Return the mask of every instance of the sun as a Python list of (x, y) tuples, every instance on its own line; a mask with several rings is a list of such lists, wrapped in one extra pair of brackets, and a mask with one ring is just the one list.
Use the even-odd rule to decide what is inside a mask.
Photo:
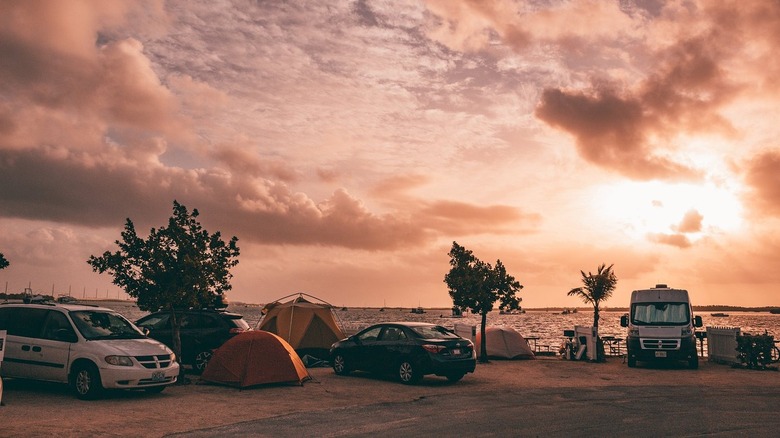
[(728, 233), (741, 229), (743, 210), (736, 188), (724, 183), (705, 182), (700, 184), (653, 182), (627, 182), (597, 187), (594, 199), (594, 203), (602, 220), (614, 223), (627, 234), (636, 237), (660, 234), (684, 234), (689, 240), (694, 241), (707, 234)]

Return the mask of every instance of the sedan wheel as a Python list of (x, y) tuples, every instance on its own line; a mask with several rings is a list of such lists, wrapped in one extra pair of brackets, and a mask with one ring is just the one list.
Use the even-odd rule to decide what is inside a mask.
[(333, 365), (334, 372), (338, 375), (345, 375), (349, 373), (349, 370), (347, 366), (345, 358), (340, 354), (336, 354), (333, 359)]
[(422, 379), (422, 375), (417, 371), (415, 365), (411, 361), (407, 360), (402, 360), (398, 366), (398, 376), (401, 382), (405, 384), (413, 384), (418, 382)]

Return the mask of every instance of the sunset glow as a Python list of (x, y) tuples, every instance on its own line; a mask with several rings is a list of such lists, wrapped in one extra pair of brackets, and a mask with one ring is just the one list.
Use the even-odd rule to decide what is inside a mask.
[[(687, 233), (693, 241), (704, 235), (739, 232), (743, 224), (742, 207), (736, 192), (723, 187), (718, 187), (713, 184), (696, 185), (692, 184), (675, 184), (660, 182), (627, 182), (612, 186), (595, 187), (594, 200), (598, 200), (596, 209), (604, 221), (615, 222), (624, 225), (624, 231), (633, 238), (641, 239), (642, 237), (659, 233)], [(698, 217), (699, 221), (690, 219)], [(686, 216), (690, 221), (685, 223)]]
[(125, 297), (108, 276), (93, 273), (85, 260), (113, 248), (128, 217), (141, 235), (166, 223), (174, 200), (198, 212), (206, 230), (238, 237), (241, 251), (228, 299), (259, 304), (293, 293), (305, 292), (342, 306), (448, 307), (452, 304), (443, 279), (449, 268), (447, 254), (454, 240), (491, 264), (499, 259), (523, 285), (524, 307), (573, 306), (581, 304), (565, 292), (578, 285), (581, 271), (612, 263), (619, 282), (610, 306), (626, 305), (631, 291), (661, 282), (690, 290), (697, 304), (780, 305), (780, 124), (776, 123), (780, 107), (780, 3), (762, 0), (682, 1), (614, 0), (422, 0), (272, 1), (144, 0), (134, 1), (3, 1), (0, 13), (0, 251), (11, 264), (0, 272), (0, 288), (92, 297)]

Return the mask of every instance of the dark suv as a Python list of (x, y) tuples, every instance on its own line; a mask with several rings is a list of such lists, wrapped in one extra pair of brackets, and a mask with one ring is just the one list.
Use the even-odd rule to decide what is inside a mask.
[[(181, 363), (191, 365), (194, 372), (199, 374), (203, 371), (211, 356), (213, 350), (219, 347), (227, 340), (239, 333), (250, 330), (248, 323), (244, 320), (242, 315), (219, 310), (204, 309), (200, 310), (182, 310), (175, 313), (180, 318), (181, 358)], [(146, 316), (137, 321), (135, 325), (148, 330), (148, 336), (165, 344), (171, 348), (173, 344), (170, 311), (159, 311)]]

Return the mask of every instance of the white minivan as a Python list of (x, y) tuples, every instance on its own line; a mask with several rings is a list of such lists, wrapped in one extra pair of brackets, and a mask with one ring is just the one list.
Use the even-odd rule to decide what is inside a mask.
[(3, 303), (0, 307), (0, 330), (7, 330), (4, 358), (0, 373), (4, 377), (69, 383), (79, 398), (90, 399), (98, 397), (104, 389), (141, 389), (151, 392), (161, 392), (167, 386), (176, 382), (180, 369), (173, 352), (166, 346), (145, 336), (139, 329), (121, 315), (110, 309), (87, 305), (48, 303), (35, 304)]
[(654, 288), (633, 291), (631, 295), (630, 313), (621, 317), (621, 326), (628, 328), (626, 343), (627, 349), (627, 362), (629, 367), (635, 367), (638, 361), (648, 362), (655, 361), (686, 361), (690, 369), (698, 369), (698, 357), (696, 347), (695, 328), (703, 326), (701, 316), (694, 316), (688, 292), (687, 290), (669, 288), (666, 284), (659, 284)]

